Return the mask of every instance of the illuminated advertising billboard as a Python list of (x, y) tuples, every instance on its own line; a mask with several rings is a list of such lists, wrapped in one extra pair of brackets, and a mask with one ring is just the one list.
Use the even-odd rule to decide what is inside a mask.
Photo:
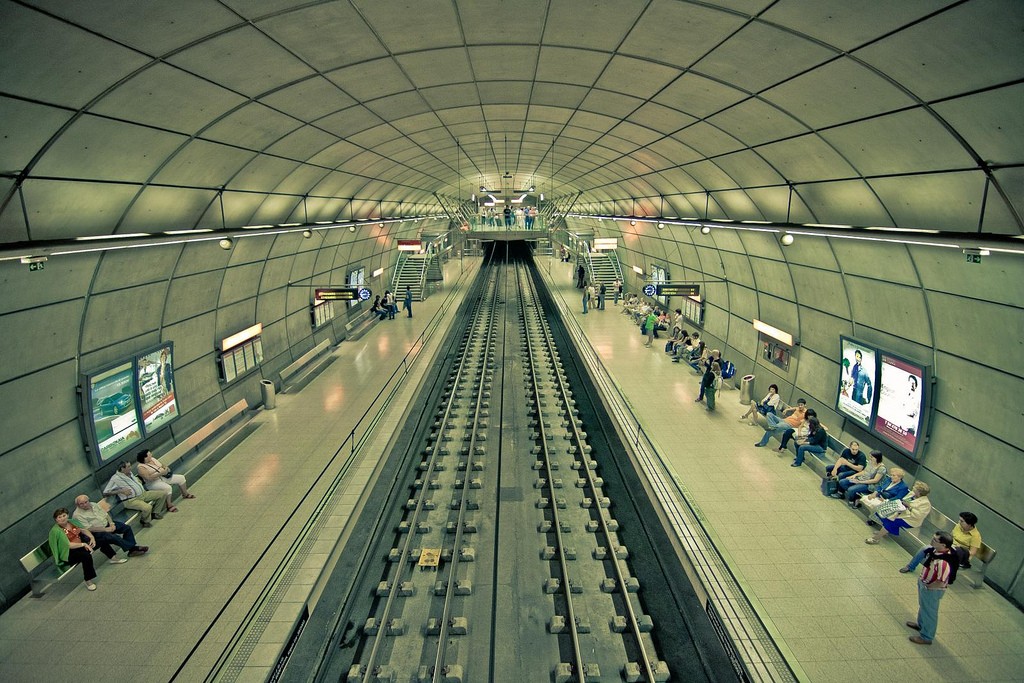
[(88, 384), (89, 423), (93, 432), (100, 465), (115, 457), (142, 439), (142, 433), (137, 416), (134, 383), (133, 362), (129, 360), (89, 377)]
[(168, 342), (151, 351), (137, 356), (136, 371), (138, 392), (144, 429), (147, 435), (178, 417), (178, 409), (175, 396), (173, 377), (173, 345)]
[(918, 449), (924, 426), (926, 411), (925, 399), (929, 380), (927, 367), (897, 357), (885, 351), (879, 351), (880, 373), (877, 410), (873, 425), (874, 432), (907, 454), (914, 455)]
[(876, 353), (873, 347), (842, 335), (841, 340), (840, 376), (837, 403), (837, 411), (866, 428), (870, 428), (877, 380), (876, 361)]

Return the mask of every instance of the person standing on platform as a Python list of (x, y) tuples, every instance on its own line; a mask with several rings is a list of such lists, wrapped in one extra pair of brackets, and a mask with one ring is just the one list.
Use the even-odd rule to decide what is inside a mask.
[(503, 210), (504, 221), (505, 223), (505, 227), (508, 228), (512, 227), (513, 213), (510, 207), (506, 205)]
[(589, 290), (587, 287), (583, 287), (582, 298), (583, 314), (587, 314), (589, 305)]
[(586, 272), (584, 266), (580, 264), (577, 269), (577, 288), (583, 288), (585, 284), (585, 278)]
[(413, 318), (412, 312), (413, 294), (412, 296), (411, 288), (407, 285), (405, 292), (403, 303), (405, 309), (407, 313), (407, 318)]
[(948, 586), (955, 581), (958, 562), (957, 554), (952, 550), (952, 536), (947, 532), (939, 531), (932, 538), (929, 556), (924, 560), (924, 567), (917, 585), (919, 608), (916, 622), (906, 622), (907, 627), (919, 631), (919, 635), (908, 637), (911, 642), (921, 645), (930, 645), (934, 641), (938, 623), (938, 615), (940, 602)]
[(643, 345), (649, 348), (652, 346), (655, 333), (655, 328), (657, 324), (657, 317), (653, 309), (649, 312), (648, 312), (644, 321), (643, 330), (647, 337), (647, 342)]
[(622, 284), (620, 280), (616, 279), (613, 284), (614, 304), (617, 306), (620, 298), (622, 294)]
[(603, 281), (599, 286), (597, 302), (598, 300), (598, 310), (605, 310), (605, 302), (607, 287), (606, 289), (606, 285)]
[(716, 361), (710, 363), (702, 381), (702, 385), (705, 394), (707, 411), (712, 412), (715, 410), (715, 399), (722, 382), (720, 362)]

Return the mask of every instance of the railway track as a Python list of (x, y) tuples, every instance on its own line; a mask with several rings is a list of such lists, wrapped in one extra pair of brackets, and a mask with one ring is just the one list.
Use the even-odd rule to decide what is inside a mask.
[(606, 494), (600, 457), (592, 448), (528, 265), (512, 260), (483, 268), (484, 283), (467, 316), (458, 351), (431, 412), (426, 433), (406, 458), (411, 464), (403, 496), (393, 514), (379, 516), (385, 525), (339, 622), (347, 619), (354, 627), (341, 636), (331, 655), (345, 662), (332, 668), (347, 682), (574, 681), (669, 681), (671, 670), (657, 651), (654, 620), (645, 610), (641, 583), (632, 571), (629, 548), (620, 540), (614, 501)]

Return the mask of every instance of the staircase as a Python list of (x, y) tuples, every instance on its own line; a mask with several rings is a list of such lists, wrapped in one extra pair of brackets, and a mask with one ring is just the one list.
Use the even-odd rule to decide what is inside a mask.
[(426, 269), (425, 278), (427, 282), (436, 282), (443, 281), (443, 274), (439, 257), (435, 254), (429, 254)]
[(597, 288), (602, 283), (606, 284), (610, 289), (615, 280), (621, 280), (621, 270), (620, 272), (618, 261), (613, 252), (587, 252), (587, 268), (590, 280)]
[(404, 258), (400, 257), (392, 283), (392, 291), (397, 301), (401, 301), (404, 297), (406, 287), (410, 288), (414, 301), (424, 301), (427, 266), (432, 259), (428, 254), (407, 254)]

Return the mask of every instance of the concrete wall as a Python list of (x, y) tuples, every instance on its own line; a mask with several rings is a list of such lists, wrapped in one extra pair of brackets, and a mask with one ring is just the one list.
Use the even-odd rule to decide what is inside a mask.
[[(654, 223), (574, 220), (568, 225), (571, 231), (593, 231), (597, 237), (617, 237), (627, 290), (638, 292), (644, 279), (630, 269), (636, 264), (648, 275), (654, 263), (667, 269), (670, 280), (700, 282), (706, 303), (703, 338), (737, 366), (737, 377), (753, 372), (759, 396), (774, 381), (787, 401), (804, 396), (836, 437), (877, 447), (932, 488), (933, 504), (952, 518), (965, 509), (978, 513), (983, 538), (1000, 553), (988, 572), (991, 580), (1024, 603), (1024, 497), (1018, 493), (1024, 461), (1024, 338), (1024, 258), (994, 252), (979, 264), (968, 264), (959, 249), (798, 236), (791, 247), (780, 246), (774, 233), (718, 229), (705, 236), (697, 229), (670, 225), (659, 231)], [(930, 438), (918, 462), (904, 457), (835, 412), (840, 334), (849, 335), (931, 365), (936, 378)], [(792, 333), (799, 341), (787, 372), (760, 358), (754, 317)]]
[[(379, 294), (389, 287), (396, 257), (395, 239), (416, 237), (421, 229), (444, 230), (447, 226), (408, 222), (360, 225), (355, 233), (345, 229), (315, 232), (310, 239), (298, 233), (237, 238), (228, 252), (211, 241), (50, 258), (41, 272), (15, 261), (0, 263), (0, 407), (0, 538), (0, 599), (6, 605), (29, 585), (18, 559), (45, 539), (55, 507), (71, 507), (76, 493), (95, 494), (113, 471), (115, 461), (99, 469), (85, 444), (78, 392), (82, 376), (166, 340), (175, 343), (175, 385), (182, 417), (141, 444), (159, 452), (181, 440), (242, 397), (254, 406), (260, 403), (259, 381), (265, 378), (279, 381), (279, 371), (324, 338), (334, 343), (343, 340), (347, 319), (369, 304), (349, 309), (344, 302), (335, 302), (335, 321), (313, 332), (310, 313), (313, 286), (344, 286), (349, 271), (364, 267), (367, 286)], [(264, 362), (258, 371), (227, 385), (219, 380), (216, 347), (220, 339), (257, 322), (263, 323)], [(384, 275), (371, 278), (377, 268), (384, 268)]]

